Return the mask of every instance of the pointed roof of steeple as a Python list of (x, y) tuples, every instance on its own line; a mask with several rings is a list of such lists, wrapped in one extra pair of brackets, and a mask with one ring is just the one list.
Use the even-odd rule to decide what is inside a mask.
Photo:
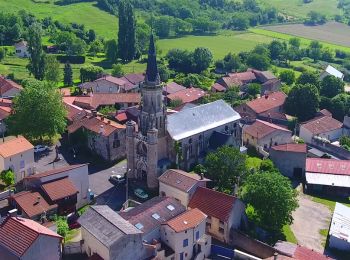
[(146, 82), (154, 82), (157, 84), (161, 83), (160, 82), (160, 79), (157, 65), (156, 52), (155, 46), (153, 33), (151, 33), (150, 37), (150, 41), (148, 55), (147, 67), (146, 72), (146, 76), (145, 78)]

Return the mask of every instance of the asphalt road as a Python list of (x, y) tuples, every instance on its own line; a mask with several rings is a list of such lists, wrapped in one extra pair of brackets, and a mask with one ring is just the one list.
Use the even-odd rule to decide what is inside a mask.
[(56, 157), (56, 155), (55, 146), (51, 146), (47, 152), (40, 153), (34, 155), (35, 162), (34, 165), (35, 169), (37, 173), (43, 172), (54, 169), (55, 168), (60, 168), (69, 165), (62, 154), (59, 152), (58, 156), (62, 159), (61, 160), (54, 162)]

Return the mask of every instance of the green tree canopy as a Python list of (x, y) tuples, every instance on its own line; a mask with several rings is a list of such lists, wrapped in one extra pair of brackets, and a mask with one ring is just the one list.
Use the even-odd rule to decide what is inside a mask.
[(284, 225), (292, 223), (293, 220), (292, 213), (298, 206), (297, 195), (297, 191), (293, 189), (289, 180), (289, 179), (277, 172), (262, 172), (249, 175), (242, 189), (240, 196), (244, 202), (253, 208), (252, 214), (248, 214), (248, 217), (259, 226), (269, 231), (275, 232), (279, 232)]
[(123, 66), (120, 64), (113, 64), (112, 69), (112, 75), (116, 77), (120, 77), (124, 76), (125, 72), (124, 74)]
[(80, 76), (81, 82), (92, 81), (96, 80), (98, 78), (102, 75), (104, 69), (98, 66), (91, 65), (87, 65), (85, 66), (80, 68)]
[(196, 48), (193, 53), (194, 67), (196, 72), (199, 73), (209, 68), (213, 60), (213, 56), (211, 51), (207, 48), (199, 47), (200, 48)]
[(303, 72), (299, 77), (296, 82), (298, 84), (304, 85), (306, 84), (310, 84), (316, 86), (319, 90), (320, 86), (319, 75), (317, 73), (309, 71), (305, 71), (307, 72)]
[(345, 86), (344, 82), (340, 79), (330, 75), (328, 75), (323, 79), (321, 83), (320, 94), (327, 97), (332, 98), (335, 96), (344, 92), (344, 86)]
[(64, 70), (64, 85), (67, 86), (72, 86), (73, 84), (73, 72), (71, 64), (68, 61), (65, 65)]
[(292, 85), (295, 81), (295, 75), (294, 71), (290, 70), (286, 70), (282, 71), (279, 75), (280, 80), (288, 85)]
[(58, 90), (47, 83), (34, 80), (26, 81), (26, 85), (23, 91), (14, 99), (13, 108), (14, 113), (8, 118), (7, 124), (9, 128), (9, 132), (12, 134), (21, 134), (32, 140), (47, 137), (51, 138), (58, 134), (62, 134), (65, 130), (66, 125), (66, 121), (65, 117), (67, 112), (62, 101), (62, 97)]
[(7, 186), (14, 185), (15, 183), (15, 175), (13, 171), (9, 169), (10, 170), (5, 170), (0, 173), (0, 178), (3, 183)]
[(248, 56), (247, 61), (247, 65), (258, 70), (267, 70), (270, 66), (270, 59), (268, 56), (260, 54), (254, 53), (252, 53)]
[(45, 75), (45, 54), (43, 53), (42, 46), (42, 29), (40, 24), (36, 23), (34, 23), (29, 27), (28, 36), (28, 50), (30, 54), (29, 63), (27, 67), (30, 73), (34, 75), (35, 78), (39, 80), (43, 80)]
[(135, 57), (136, 53), (136, 24), (134, 12), (134, 9), (132, 5), (129, 0), (120, 0), (118, 7), (119, 26), (118, 37), (118, 47), (119, 57), (124, 61), (131, 61)]
[(45, 80), (57, 85), (57, 84), (60, 80), (61, 74), (60, 68), (59, 67), (60, 65), (56, 57), (57, 56), (50, 55), (46, 55), (45, 60)]

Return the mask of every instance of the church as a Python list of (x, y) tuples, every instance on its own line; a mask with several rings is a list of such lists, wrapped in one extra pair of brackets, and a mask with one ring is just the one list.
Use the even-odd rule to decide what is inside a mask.
[(183, 109), (179, 112), (168, 115), (167, 110), (162, 93), (162, 86), (158, 70), (155, 45), (153, 35), (151, 35), (150, 40), (146, 73), (144, 82), (141, 88), (141, 92), (142, 100), (140, 108), (140, 115), (137, 122), (128, 121), (126, 125), (126, 150), (128, 174), (128, 178), (142, 179), (147, 181), (148, 188), (155, 189), (158, 187), (158, 178), (163, 172), (169, 168), (179, 168), (184, 170), (188, 170), (204, 160), (207, 153), (214, 150), (223, 145), (228, 145), (236, 147), (240, 147), (241, 143), (240, 115), (225, 102), (221, 100), (206, 104)]

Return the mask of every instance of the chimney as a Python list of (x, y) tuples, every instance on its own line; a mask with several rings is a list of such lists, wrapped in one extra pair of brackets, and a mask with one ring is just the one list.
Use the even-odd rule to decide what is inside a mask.
[(200, 180), (203, 180), (204, 178), (203, 174), (204, 175), (205, 174), (201, 173), (198, 175), (200, 176)]
[(274, 260), (277, 260), (278, 258), (278, 253), (276, 251), (274, 254)]
[(104, 127), (105, 126), (101, 124), (100, 126), (99, 133), (100, 134), (104, 134), (105, 130)]
[(8, 212), (8, 216), (11, 217), (17, 217), (17, 214), (18, 210), (17, 209), (13, 209), (9, 211)]
[(97, 115), (97, 111), (95, 110), (91, 110), (92, 113), (95, 118)]

